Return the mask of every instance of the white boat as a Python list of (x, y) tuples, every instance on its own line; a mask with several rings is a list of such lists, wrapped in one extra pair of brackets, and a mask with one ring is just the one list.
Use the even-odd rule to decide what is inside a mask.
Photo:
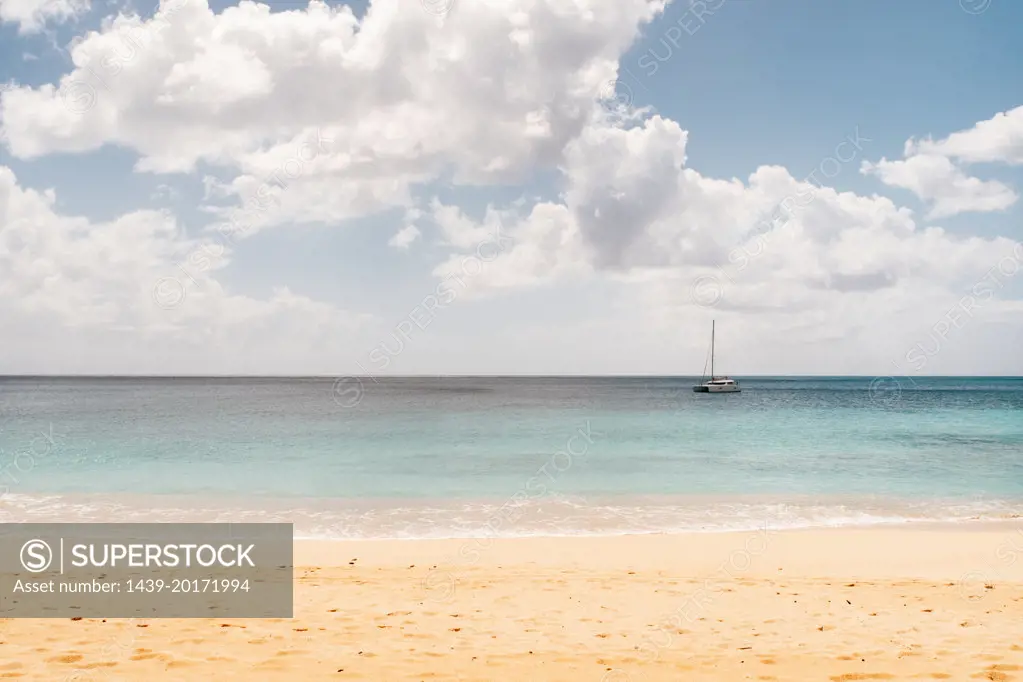
[(712, 321), (712, 332), (710, 362), (710, 377), (708, 381), (705, 374), (702, 383), (693, 387), (693, 392), (712, 393), (741, 392), (740, 384), (735, 380), (728, 377), (715, 377), (714, 371), (715, 321)]

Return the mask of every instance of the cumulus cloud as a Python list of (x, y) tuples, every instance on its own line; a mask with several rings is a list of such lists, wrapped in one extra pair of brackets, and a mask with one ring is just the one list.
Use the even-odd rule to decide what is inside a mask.
[(1019, 106), (1006, 112), (999, 112), (990, 119), (978, 122), (969, 129), (956, 132), (943, 139), (935, 141), (930, 138), (918, 141), (911, 141), (907, 147), (907, 153), (932, 154), (955, 158), (967, 163), (1003, 163), (1017, 165), (1023, 164), (1023, 106)]
[[(202, 161), (234, 174), (226, 188), (247, 203), (252, 192), (274, 193), (278, 209), (263, 216), (268, 224), (315, 220), (332, 221), (410, 202), (410, 187), (448, 173), (457, 184), (512, 182), (560, 161), (561, 151), (591, 116), (593, 102), (617, 76), (618, 58), (635, 38), (639, 27), (663, 9), (662, 0), (623, 0), (582, 5), (572, 0), (465, 3), (441, 19), (423, 10), (419, 0), (375, 0), (360, 20), (348, 7), (312, 2), (307, 8), (272, 13), (267, 5), (244, 1), (215, 14), (204, 0), (163, 0), (155, 17), (120, 16), (77, 42), (70, 51), (76, 68), (55, 85), (17, 88), (3, 95), (3, 136), (13, 155), (26, 160), (58, 151), (82, 152), (113, 144), (139, 153), (138, 170), (157, 173), (190, 172)], [(294, 171), (281, 167), (313, 134), (331, 141)], [(286, 182), (269, 180), (277, 172)]]
[[(586, 130), (567, 147), (564, 203), (539, 203), (529, 211), (505, 220), (512, 246), (487, 265), (475, 280), (477, 294), (483, 289), (500, 290), (577, 279), (597, 272), (633, 289), (650, 292), (643, 299), (652, 317), (670, 319), (677, 310), (692, 319), (702, 309), (778, 318), (810, 319), (822, 311), (845, 311), (841, 317), (828, 313), (830, 324), (811, 335), (852, 333), (873, 315), (887, 316), (921, 296), (921, 300), (955, 299), (958, 291), (1006, 257), (1014, 258), (1020, 244), (1006, 238), (957, 237), (936, 226), (918, 226), (912, 212), (881, 196), (865, 197), (793, 178), (784, 168), (761, 166), (747, 181), (710, 179), (685, 166), (686, 133), (674, 122), (654, 116), (635, 128), (597, 127)], [(486, 221), (477, 224), (448, 207), (447, 220), (457, 234), (481, 235)], [(442, 278), (456, 272), (463, 252), (434, 272)]]
[[(605, 364), (609, 354), (644, 361), (705, 350), (704, 327), (713, 314), (731, 330), (721, 352), (744, 339), (751, 366), (779, 371), (863, 371), (945, 311), (987, 275), (1000, 284), (969, 314), (1011, 325), (1019, 306), (998, 263), (1023, 261), (1019, 243), (1004, 237), (973, 237), (950, 233), (933, 221), (965, 211), (1003, 211), (1017, 199), (1010, 186), (966, 174), (961, 165), (980, 162), (1020, 163), (1019, 108), (937, 141), (910, 142), (903, 160), (866, 162), (860, 168), (889, 186), (908, 189), (931, 205), (923, 219), (885, 196), (862, 196), (828, 186), (834, 174), (864, 161), (860, 135), (851, 136), (819, 174), (800, 179), (769, 161), (745, 178), (710, 178), (688, 164), (685, 124), (609, 99), (623, 53), (663, 7), (661, 0), (508, 0), (461, 4), (442, 17), (424, 10), (419, 0), (374, 0), (364, 16), (319, 2), (280, 13), (248, 0), (215, 14), (204, 0), (164, 0), (154, 17), (116, 16), (72, 45), (73, 69), (54, 84), (10, 87), (0, 95), (0, 134), (11, 154), (22, 161), (113, 146), (137, 155), (136, 172), (167, 176), (204, 174), (207, 230), (191, 237), (169, 211), (135, 211), (104, 221), (59, 213), (54, 194), (21, 187), (8, 169), (0, 170), (0, 312), (7, 364), (58, 371), (140, 371), (329, 373), (379, 342), (377, 319), (296, 293), (271, 272), (261, 274), (262, 296), (242, 295), (228, 285), (241, 240), (266, 230), (364, 219), (385, 210), (405, 209), (403, 226), (378, 238), (399, 250), (423, 239), (420, 221), (429, 221), (430, 249), (441, 250), (431, 274), (442, 283), (424, 294), (432, 305), (549, 290), (592, 296), (589, 318), (531, 329), (520, 319), (456, 339), (434, 324), (407, 351), (428, 353), (423, 371), (493, 371), (512, 367), (472, 366), (467, 347), (490, 334), (523, 367), (536, 368), (538, 349), (562, 348), (566, 368), (588, 357), (588, 371), (639, 371), (644, 368)], [(522, 188), (542, 174), (555, 177), (553, 192), (532, 201), (466, 201), (470, 188)], [(834, 365), (848, 354), (861, 365)], [(456, 365), (429, 364), (442, 356)]]
[(388, 245), (401, 249), (408, 249), (413, 242), (420, 237), (421, 233), (415, 225), (410, 224), (405, 226), (401, 229), (388, 241)]
[(966, 212), (988, 212), (1005, 210), (1017, 201), (1018, 195), (1012, 188), (996, 180), (985, 180), (967, 175), (952, 159), (962, 164), (981, 163), (997, 163), (1014, 165), (1023, 163), (1023, 105), (1007, 112), (1000, 112), (990, 119), (978, 122), (972, 127), (936, 141), (931, 138), (906, 141), (903, 161), (882, 159), (878, 163), (863, 162), (862, 173), (877, 176), (885, 184), (910, 190), (919, 198), (930, 204), (929, 217), (938, 219)]
[(1012, 188), (996, 180), (984, 180), (968, 176), (947, 157), (936, 154), (920, 153), (903, 160), (890, 161), (883, 159), (876, 163), (864, 162), (862, 168), (864, 173), (874, 175), (887, 185), (907, 189), (931, 205), (928, 216), (937, 219), (971, 211), (982, 212), (1005, 210), (1017, 201), (1018, 196)]
[(90, 0), (0, 0), (0, 23), (17, 23), (21, 34), (37, 33), (43, 30), (48, 23), (58, 23), (72, 19), (88, 11), (90, 7)]
[[(5, 355), (0, 371), (67, 371), (73, 366), (81, 371), (82, 352), (92, 351), (123, 371), (126, 366), (143, 371), (185, 371), (197, 361), (212, 372), (254, 371), (253, 357), (266, 362), (277, 352), (300, 358), (302, 353), (313, 353), (322, 369), (330, 348), (372, 322), (369, 316), (347, 312), (296, 294), (280, 284), (269, 298), (261, 299), (229, 293), (215, 277), (212, 259), (206, 258), (206, 267), (195, 267), (208, 243), (187, 238), (172, 216), (164, 212), (136, 211), (102, 223), (57, 213), (55, 193), (21, 188), (11, 170), (0, 165), (0, 315)], [(101, 371), (102, 359), (88, 366)], [(210, 366), (210, 357), (216, 357), (219, 369)], [(92, 348), (90, 340), (102, 344)]]

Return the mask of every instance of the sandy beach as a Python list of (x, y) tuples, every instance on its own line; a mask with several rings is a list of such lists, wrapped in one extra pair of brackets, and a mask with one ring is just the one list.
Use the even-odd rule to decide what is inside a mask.
[(1023, 680), (1023, 545), (1023, 525), (979, 527), (815, 530), (645, 536), (403, 541), (297, 542), (294, 620), (5, 620), (0, 625), (0, 679), (41, 680), (584, 680), (611, 682), (674, 680)]

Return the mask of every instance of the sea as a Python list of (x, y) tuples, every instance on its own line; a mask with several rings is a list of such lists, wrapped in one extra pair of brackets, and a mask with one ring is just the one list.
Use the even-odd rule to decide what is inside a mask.
[(143, 521), (292, 521), (297, 538), (402, 539), (636, 534), (738, 530), (1004, 521), (1023, 515), (1023, 377), (739, 377), (741, 394), (696, 394), (696, 377), (506, 377), (108, 378), (0, 377), (0, 522)]

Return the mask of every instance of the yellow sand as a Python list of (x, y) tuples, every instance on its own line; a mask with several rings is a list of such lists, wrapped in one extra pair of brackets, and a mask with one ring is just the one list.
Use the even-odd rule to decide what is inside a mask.
[(833, 530), (599, 538), (552, 538), (458, 541), (301, 542), (296, 544), (296, 599), (294, 620), (0, 621), (0, 680), (289, 680), (590, 680), (594, 682), (786, 680), (1023, 680), (1023, 560), (1023, 526), (956, 529)]

